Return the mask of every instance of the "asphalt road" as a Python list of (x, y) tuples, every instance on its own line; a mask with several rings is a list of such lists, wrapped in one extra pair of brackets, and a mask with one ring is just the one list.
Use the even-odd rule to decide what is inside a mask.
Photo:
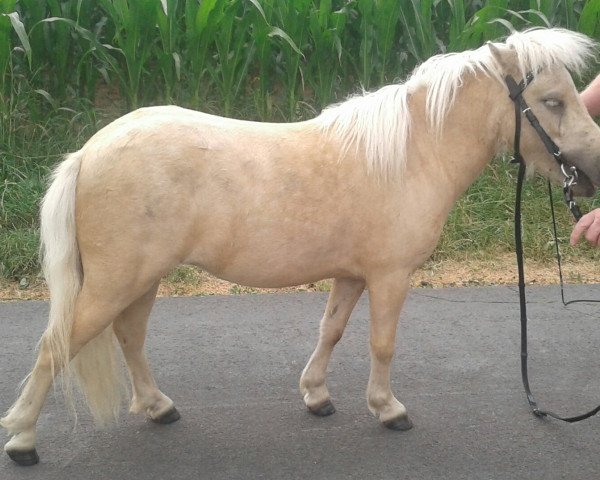
[[(299, 375), (314, 346), (326, 295), (315, 293), (159, 299), (154, 309), (148, 343), (149, 356), (161, 389), (173, 399), (183, 418), (173, 425), (159, 426), (123, 412), (121, 424), (105, 431), (95, 429), (83, 412), (76, 430), (58, 398), (51, 395), (39, 419), (38, 438), (39, 465), (27, 468), (15, 466), (5, 455), (0, 460), (0, 480), (25, 479), (311, 479), (591, 479), (600, 477), (600, 416), (575, 425), (536, 418), (529, 412), (520, 381), (518, 303), (514, 287), (494, 287), (470, 289), (414, 290), (409, 297), (402, 316), (393, 371), (393, 389), (407, 408), (416, 427), (407, 432), (392, 432), (380, 426), (367, 410), (365, 392), (369, 369), (368, 338), (368, 301), (363, 295), (331, 360), (328, 385), (338, 413), (323, 419), (307, 414), (297, 387)], [(546, 408), (566, 413), (575, 413), (600, 403), (599, 305), (579, 304), (563, 308), (556, 287), (530, 288), (531, 381), (539, 402)], [(16, 387), (33, 362), (33, 350), (46, 321), (48, 305), (42, 302), (0, 303), (0, 409), (5, 410), (14, 400)], [(568, 297), (600, 298), (600, 286), (569, 287)]]

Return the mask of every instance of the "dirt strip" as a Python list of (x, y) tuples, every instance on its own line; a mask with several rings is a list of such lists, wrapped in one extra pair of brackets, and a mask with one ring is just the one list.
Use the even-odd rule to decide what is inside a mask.
[[(433, 288), (517, 284), (517, 274), (514, 256), (507, 254), (493, 260), (477, 260), (429, 262), (413, 275), (412, 286), (418, 288)], [(302, 291), (329, 291), (330, 280), (317, 283), (282, 289), (262, 289), (245, 287), (224, 281), (191, 267), (184, 267), (164, 279), (159, 290), (159, 296), (183, 296), (216, 295)], [(45, 283), (40, 279), (23, 280), (19, 282), (0, 279), (0, 301), (23, 300), (47, 300), (49, 296)], [(582, 261), (563, 265), (564, 282), (580, 284), (600, 283), (600, 266), (597, 262)], [(556, 263), (543, 264), (527, 261), (526, 268), (527, 283), (544, 285), (557, 284), (559, 280)]]

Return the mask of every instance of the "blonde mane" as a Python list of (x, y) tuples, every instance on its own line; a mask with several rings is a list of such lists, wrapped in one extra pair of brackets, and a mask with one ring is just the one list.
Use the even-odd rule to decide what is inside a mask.
[[(475, 50), (437, 55), (432, 57), (416, 68), (405, 83), (386, 86), (376, 91), (352, 97), (345, 102), (326, 108), (316, 120), (327, 133), (341, 139), (343, 146), (342, 156), (351, 149), (363, 149), (369, 171), (377, 173), (385, 178), (402, 173), (406, 161), (406, 146), (410, 136), (411, 117), (408, 107), (408, 96), (419, 88), (427, 88), (426, 105), (427, 117), (433, 132), (437, 135), (442, 130), (445, 118), (452, 106), (465, 75), (482, 73), (504, 84), (504, 73), (486, 44), (485, 45)], [(596, 43), (585, 35), (563, 29), (535, 29), (512, 33), (503, 44), (513, 49), (516, 53), (522, 79), (528, 71), (535, 73), (549, 66), (563, 65), (571, 72), (580, 75), (590, 60), (595, 57)]]

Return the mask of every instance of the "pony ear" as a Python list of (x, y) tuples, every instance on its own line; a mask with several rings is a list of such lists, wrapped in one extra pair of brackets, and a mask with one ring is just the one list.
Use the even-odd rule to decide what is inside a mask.
[(504, 44), (488, 42), (487, 45), (493, 57), (500, 68), (504, 75), (511, 74), (515, 74), (519, 71), (517, 56), (515, 49), (511, 46), (508, 46)]

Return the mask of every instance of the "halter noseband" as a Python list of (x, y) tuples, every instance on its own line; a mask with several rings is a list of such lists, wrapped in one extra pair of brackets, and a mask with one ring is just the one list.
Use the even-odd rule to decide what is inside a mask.
[(523, 254), (522, 239), (521, 204), (522, 185), (525, 173), (525, 162), (520, 152), (521, 114), (524, 114), (544, 144), (549, 153), (555, 158), (564, 177), (563, 184), (564, 201), (577, 221), (582, 215), (579, 208), (573, 199), (572, 187), (577, 184), (578, 174), (574, 166), (568, 167), (559, 148), (540, 125), (538, 120), (522, 96), (523, 91), (533, 79), (533, 74), (529, 73), (518, 85), (511, 75), (505, 77), (505, 81), (509, 91), (509, 95), (515, 106), (514, 162), (519, 164), (515, 205), (515, 247), (518, 265), (521, 335), (521, 366), (522, 380), (529, 405), (536, 416), (542, 418), (549, 416), (553, 418), (571, 423), (580, 421), (590, 417), (600, 412), (600, 405), (584, 414), (570, 417), (563, 417), (552, 412), (539, 408), (530, 389), (527, 364), (528, 357), (527, 338), (527, 321)]

